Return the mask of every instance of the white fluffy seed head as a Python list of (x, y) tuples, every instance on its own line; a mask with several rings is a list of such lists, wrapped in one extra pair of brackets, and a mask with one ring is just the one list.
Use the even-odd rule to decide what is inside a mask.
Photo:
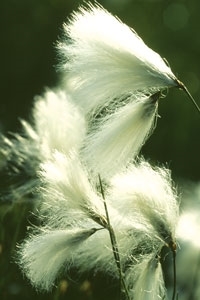
[(200, 182), (195, 183), (189, 182), (185, 182), (182, 186), (182, 191), (181, 212), (177, 228), (177, 238), (179, 246), (176, 263), (177, 267), (177, 274), (179, 290), (179, 297), (184, 300), (189, 299), (198, 299), (200, 294), (200, 275), (199, 271), (200, 261), (200, 238), (199, 234), (200, 230)]
[[(62, 208), (68, 216), (67, 223), (70, 223), (70, 220), (75, 222), (78, 217), (77, 211), (90, 217), (91, 210), (100, 213), (104, 212), (103, 204), (101, 198), (98, 197), (92, 185), (89, 181), (87, 172), (81, 164), (76, 153), (71, 153), (71, 155), (67, 156), (57, 151), (52, 157), (52, 160), (46, 161), (41, 167), (40, 177), (43, 182), (45, 186), (42, 191), (44, 197), (42, 207), (43, 210), (48, 210), (52, 211), (52, 206), (59, 206), (62, 212)], [(71, 210), (73, 210), (77, 213), (72, 213)]]
[[(39, 290), (49, 290), (63, 269), (67, 271), (73, 264), (80, 273), (91, 271), (103, 271), (115, 277), (118, 275), (108, 231), (96, 222), (91, 213), (91, 209), (98, 215), (104, 215), (105, 213), (102, 203), (88, 180), (88, 174), (81, 165), (76, 155), (67, 156), (56, 151), (51, 161), (46, 162), (41, 173), (45, 186), (41, 191), (44, 197), (44, 208), (47, 204), (46, 210), (42, 208), (40, 212), (42, 221), (46, 225), (23, 243), (18, 251), (19, 263), (33, 285)], [(106, 197), (109, 215), (116, 237), (121, 261), (122, 271), (126, 269), (126, 281), (130, 294), (139, 299), (154, 299), (163, 292), (162, 277), (161, 269), (156, 257), (163, 245), (163, 240), (167, 239), (166, 233), (173, 238), (174, 223), (170, 225), (169, 214), (172, 214), (171, 219), (177, 213), (172, 210), (177, 208), (174, 197), (172, 201), (169, 175), (167, 171), (160, 168), (152, 169), (148, 163), (141, 162), (139, 166), (132, 166), (125, 173), (115, 176), (111, 183), (111, 187)]]
[(125, 279), (130, 292), (130, 299), (145, 300), (149, 300), (166, 299), (166, 292), (163, 278), (162, 269), (160, 263), (154, 255), (156, 254), (148, 254), (141, 259), (141, 261), (132, 266), (127, 270)]
[[(33, 285), (42, 290), (49, 290), (64, 267), (69, 268), (73, 264), (80, 272), (101, 270), (117, 276), (116, 262), (114, 259), (108, 231), (98, 222), (98, 218), (106, 215), (102, 200), (88, 178), (89, 174), (80, 162), (79, 151), (82, 145), (86, 130), (83, 115), (93, 112), (98, 119), (97, 114), (111, 107), (112, 113), (102, 118), (95, 128), (91, 126), (91, 131), (85, 139), (81, 154), (92, 170), (99, 173), (110, 182), (109, 177), (128, 165), (131, 159), (136, 156), (151, 130), (156, 111), (157, 104), (149, 99), (147, 95), (152, 95), (165, 88), (177, 85), (177, 79), (159, 55), (145, 45), (135, 32), (97, 4), (89, 4), (87, 8), (81, 7), (64, 28), (66, 37), (57, 46), (64, 59), (63, 68), (67, 73), (64, 84), (78, 105), (78, 109), (63, 91), (47, 91), (43, 98), (37, 98), (34, 110), (35, 131), (27, 126), (26, 130), (33, 140), (38, 142), (41, 159), (38, 164), (41, 171), (39, 175), (43, 187), (39, 190), (43, 202), (40, 208), (41, 219), (44, 226), (27, 239), (18, 251), (20, 265)], [(171, 186), (171, 179), (168, 171), (161, 168), (152, 169), (148, 163), (140, 162), (140, 164), (131, 166), (125, 171), (113, 178), (109, 192), (106, 197), (110, 219), (115, 231), (122, 265), (122, 271), (126, 270), (126, 280), (134, 299), (155, 299), (164, 297), (164, 292), (161, 268), (156, 256), (165, 242), (167, 243), (174, 239), (178, 210), (176, 195)], [(128, 97), (130, 101), (122, 104), (118, 102)], [(93, 235), (94, 225), (98, 227)], [(89, 118), (89, 126), (94, 121)]]
[(200, 227), (199, 221), (200, 215), (200, 183), (191, 183), (186, 182), (188, 183), (184, 183), (182, 190), (182, 202), (181, 213), (177, 229), (177, 236), (180, 240), (180, 242), (184, 242), (190, 244), (192, 248), (196, 248), (200, 249), (200, 239), (199, 235)]
[(102, 178), (109, 178), (126, 167), (128, 163), (135, 158), (144, 143), (149, 135), (153, 126), (158, 104), (152, 101), (151, 97), (144, 97), (125, 105), (125, 107), (120, 108), (114, 113), (108, 116), (103, 117), (98, 123), (97, 125), (86, 138), (84, 147), (82, 152), (83, 156), (94, 173), (98, 173), (101, 174)]
[(20, 246), (18, 250), (18, 260), (19, 264), (32, 284), (39, 290), (47, 290), (51, 289), (56, 279), (59, 275), (61, 271), (68, 268), (73, 265), (73, 262), (76, 257), (76, 253), (86, 240), (94, 233), (94, 229), (82, 230), (84, 229), (73, 228), (75, 229), (57, 230), (50, 230), (44, 229), (38, 234), (30, 237), (22, 244)]
[(33, 116), (36, 130), (40, 140), (42, 152), (45, 158), (49, 157), (55, 150), (61, 151), (66, 154), (67, 154), (74, 149), (78, 149), (79, 148), (86, 131), (85, 123), (84, 119), (79, 110), (71, 101), (71, 97), (64, 92), (65, 91), (57, 90), (58, 91), (47, 90), (44, 95), (45, 96), (35, 98), (35, 104), (33, 112)]
[(39, 145), (39, 139), (37, 134), (34, 130), (31, 125), (26, 122), (22, 120), (22, 129), (20, 134), (18, 133), (12, 134), (9, 138), (0, 135), (0, 160), (1, 184), (2, 188), (0, 193), (0, 197), (1, 201), (7, 201), (9, 202), (21, 200), (28, 195), (32, 194), (33, 196), (35, 189), (39, 184), (38, 179), (36, 173), (38, 169), (41, 158), (42, 157)]
[(164, 242), (168, 243), (175, 240), (175, 230), (177, 223), (179, 207), (177, 201), (177, 195), (173, 186), (169, 170), (165, 168), (152, 168), (149, 163), (142, 161), (137, 165), (132, 165), (123, 173), (116, 175), (111, 181), (111, 188), (109, 201), (111, 201), (113, 206), (127, 218), (137, 222), (147, 224), (146, 228), (147, 232), (152, 232), (152, 237), (156, 236)]
[(137, 33), (107, 11), (98, 4), (93, 5), (89, 3), (88, 7), (80, 7), (79, 11), (74, 13), (68, 23), (64, 25), (64, 37), (58, 44), (58, 50), (63, 58), (61, 65), (67, 78), (64, 84), (85, 113), (101, 109), (104, 105), (115, 99), (117, 100), (120, 96), (138, 92), (147, 93), (151, 93), (172, 86), (177, 86), (176, 78), (170, 69), (159, 55), (147, 46), (137, 34)]

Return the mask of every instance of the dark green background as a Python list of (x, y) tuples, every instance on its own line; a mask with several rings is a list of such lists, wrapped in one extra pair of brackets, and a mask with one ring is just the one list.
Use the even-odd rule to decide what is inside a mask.
[[(34, 96), (42, 93), (45, 86), (54, 87), (59, 79), (55, 68), (57, 60), (54, 44), (62, 32), (62, 24), (73, 10), (77, 8), (81, 1), (71, 0), (1, 0), (0, 11), (0, 57), (1, 61), (0, 68), (0, 129), (4, 134), (8, 131), (16, 131), (20, 130), (19, 118), (30, 119), (32, 105)], [(136, 30), (148, 45), (168, 60), (173, 71), (185, 84), (200, 106), (200, 36), (199, 32), (200, 20), (199, 14), (200, 8), (200, 1), (196, 0), (169, 1), (165, 0), (102, 0), (100, 3), (106, 8)], [(171, 167), (173, 178), (183, 178), (196, 181), (200, 181), (200, 116), (185, 94), (180, 90), (170, 90), (166, 98), (160, 101), (159, 112), (161, 117), (158, 121), (157, 128), (141, 152), (153, 162), (166, 163)], [(10, 263), (10, 252), (16, 241), (23, 237), (25, 223), (19, 219), (28, 209), (21, 204), (17, 204), (12, 208), (4, 206), (3, 211), (0, 254), (1, 262), (0, 294), (6, 299), (63, 299), (106, 299), (106, 295), (102, 296), (97, 287), (93, 297), (85, 292), (81, 292), (79, 287), (71, 287), (68, 296), (60, 296), (54, 291), (52, 295), (36, 295), (32, 288), (26, 284), (17, 268)]]

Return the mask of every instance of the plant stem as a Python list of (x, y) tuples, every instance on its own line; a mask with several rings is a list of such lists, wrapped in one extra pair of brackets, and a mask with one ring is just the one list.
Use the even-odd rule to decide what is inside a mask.
[(109, 232), (112, 248), (113, 253), (116, 264), (118, 270), (120, 282), (121, 287), (125, 293), (128, 300), (130, 300), (129, 294), (125, 283), (122, 271), (121, 262), (120, 258), (119, 251), (116, 238), (115, 233), (111, 225), (109, 215), (106, 201), (104, 192), (100, 175), (99, 176), (100, 189), (103, 200), (106, 215), (107, 223), (107, 229)]

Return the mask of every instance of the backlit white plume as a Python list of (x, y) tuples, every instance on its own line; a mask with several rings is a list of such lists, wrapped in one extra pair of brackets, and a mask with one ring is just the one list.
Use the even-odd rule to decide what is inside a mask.
[[(70, 96), (63, 91), (58, 89), (57, 91), (47, 90), (46, 91), (43, 96), (39, 96), (35, 97), (32, 120), (32, 125), (23, 120), (21, 121), (22, 127), (21, 133), (11, 135), (10, 139), (3, 136), (0, 137), (0, 154), (2, 157), (2, 162), (0, 168), (5, 182), (4, 187), (9, 185), (9, 190), (6, 189), (5, 192), (0, 194), (1, 198), (7, 200), (19, 199), (30, 193), (33, 193), (36, 187), (39, 183), (37, 174), (40, 168), (40, 164), (45, 160), (48, 160), (56, 150), (62, 151), (63, 153), (67, 154), (71, 151), (77, 151), (80, 147), (86, 131), (86, 127), (85, 120), (78, 108), (72, 102)], [(10, 188), (12, 185), (12, 191)]]
[(74, 258), (77, 254), (80, 245), (95, 232), (95, 229), (82, 229), (76, 228), (63, 230), (57, 229), (59, 230), (47, 229), (48, 228), (41, 230), (41, 232), (34, 236), (30, 236), (23, 244), (21, 244), (18, 250), (19, 256), (18, 260), (21, 267), (26, 274), (30, 280), (38, 290), (49, 290), (53, 285), (56, 279), (59, 275), (61, 271), (66, 270), (66, 265), (73, 265)]
[(161, 57), (144, 43), (137, 33), (96, 3), (95, 5), (90, 4), (86, 7), (80, 7), (79, 12), (74, 12), (69, 22), (64, 25), (64, 37), (58, 44), (58, 49), (63, 58), (63, 62), (61, 67), (66, 75), (67, 79), (64, 84), (75, 100), (86, 113), (100, 109), (114, 99), (116, 100), (123, 95), (141, 93), (147, 94), (170, 87), (179, 85), (175, 76)]
[(86, 130), (85, 121), (79, 110), (73, 103), (70, 96), (65, 93), (64, 91), (60, 90), (55, 91), (47, 90), (43, 97), (39, 96), (35, 98), (35, 104), (33, 112), (33, 116), (35, 125), (35, 129), (39, 138), (40, 146), (44, 156), (46, 158), (52, 153), (56, 150), (61, 151), (66, 154), (75, 149), (77, 150), (80, 146)]
[[(80, 162), (76, 154), (72, 153), (68, 156), (56, 151), (53, 155), (52, 159), (46, 162), (41, 165), (41, 169), (40, 176), (42, 181), (44, 181), (46, 187), (43, 191), (42, 209), (49, 211), (49, 212), (53, 210), (55, 214), (56, 208), (63, 206), (63, 210), (59, 210), (59, 219), (62, 214), (68, 215), (67, 219), (69, 224), (72, 222), (78, 222), (78, 217), (75, 212), (78, 210), (81, 211), (82, 215), (81, 217), (86, 216), (98, 211), (104, 214), (103, 204), (101, 200), (96, 194), (89, 181), (87, 171), (82, 167)], [(70, 211), (73, 210), (73, 213)]]
[(41, 159), (44, 156), (41, 156), (40, 146), (37, 133), (34, 130), (31, 125), (24, 121), (21, 121), (22, 125), (22, 129), (20, 134), (18, 133), (13, 134), (8, 137), (0, 136), (0, 151), (1, 161), (0, 165), (1, 179), (0, 200), (5, 201), (11, 202), (23, 199), (25, 195), (26, 196), (31, 194), (32, 196), (35, 188), (39, 183), (36, 174), (36, 170), (38, 170)]
[(177, 275), (179, 286), (179, 293), (180, 299), (186, 300), (189, 299), (198, 299), (200, 294), (200, 234), (199, 236), (200, 228), (200, 182), (195, 183), (189, 182), (184, 182), (184, 185), (182, 187), (182, 200), (181, 213), (177, 229), (177, 237), (179, 244), (180, 249), (179, 249), (177, 257)]
[(152, 168), (149, 163), (141, 160), (139, 164), (129, 166), (127, 170), (115, 176), (111, 180), (111, 186), (110, 197), (107, 199), (112, 202), (112, 206), (116, 208), (123, 215), (129, 220), (134, 220), (134, 221), (142, 224), (147, 222), (148, 226), (150, 226), (154, 232), (154, 236), (157, 237), (165, 243), (169, 244), (175, 240), (175, 229), (177, 224), (179, 207), (177, 201), (177, 195), (172, 183), (170, 172), (168, 169), (156, 167), (157, 168)]
[(137, 299), (142, 300), (149, 300), (166, 299), (166, 291), (164, 283), (162, 270), (161, 265), (158, 258), (152, 255), (153, 254), (144, 255), (144, 256), (140, 263), (139, 263), (134, 266), (129, 268), (126, 273), (126, 279), (127, 285), (130, 291), (130, 299), (133, 300)]
[[(141, 148), (154, 128), (158, 104), (163, 89), (175, 86), (183, 89), (189, 94), (186, 88), (174, 75), (163, 59), (155, 52), (146, 46), (137, 33), (96, 3), (80, 7), (79, 11), (74, 13), (68, 23), (64, 27), (64, 39), (57, 44), (63, 59), (61, 66), (64, 72), (62, 86), (54, 91), (47, 89), (43, 96), (35, 98), (31, 124), (22, 121), (23, 135), (17, 134), (10, 139), (2, 137), (3, 146), (0, 152), (6, 162), (1, 164), (1, 170), (8, 169), (14, 171), (18, 180), (13, 189), (22, 197), (37, 190), (37, 208), (36, 212), (40, 226), (29, 226), (27, 238), (17, 247), (17, 262), (33, 286), (42, 291), (51, 289), (59, 277), (74, 268), (77, 276), (81, 274), (103, 272), (115, 279), (127, 300), (149, 300), (166, 299), (166, 294), (160, 260), (162, 248), (166, 246), (171, 249), (175, 259), (176, 243), (176, 228), (179, 210), (176, 191), (173, 185), (169, 170), (163, 167), (154, 167), (137, 156)], [(12, 166), (7, 169), (7, 163)]]
[(83, 151), (83, 155), (93, 172), (101, 174), (102, 177), (108, 178), (127, 166), (128, 163), (135, 158), (148, 136), (152, 128), (157, 110), (157, 99), (158, 95), (154, 95), (151, 97), (144, 97), (130, 103), (120, 108), (112, 114), (101, 118), (86, 139)]
[[(50, 290), (58, 276), (64, 272), (68, 271), (71, 267), (75, 267), (79, 273), (90, 272), (105, 272), (114, 277), (120, 279), (117, 269), (108, 232), (108, 221), (105, 216), (105, 212), (101, 196), (89, 180), (87, 173), (75, 154), (67, 157), (56, 151), (52, 160), (43, 165), (43, 170), (40, 174), (44, 185), (40, 192), (44, 200), (39, 215), (43, 225), (38, 228), (34, 228), (32, 233), (18, 249), (18, 262), (32, 284), (39, 290)], [(132, 167), (112, 180), (111, 187), (105, 189), (105, 193), (110, 221), (115, 233), (121, 262), (121, 272), (125, 274), (124, 279), (131, 299), (156, 299), (163, 296), (165, 291), (159, 259), (159, 255), (163, 246), (174, 241), (174, 225), (176, 221), (178, 207), (176, 201), (176, 195), (172, 188), (169, 173), (163, 168), (152, 169), (148, 163), (143, 162)]]

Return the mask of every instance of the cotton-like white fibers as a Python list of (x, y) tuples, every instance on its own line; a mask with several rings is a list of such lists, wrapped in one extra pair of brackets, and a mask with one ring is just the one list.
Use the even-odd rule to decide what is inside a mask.
[(161, 57), (144, 43), (137, 33), (107, 11), (98, 4), (94, 5), (90, 4), (86, 7), (80, 7), (79, 11), (73, 13), (72, 17), (64, 26), (64, 37), (58, 44), (58, 49), (63, 59), (61, 66), (66, 75), (66, 80), (64, 84), (67, 89), (85, 113), (97, 111), (114, 99), (118, 98), (129, 93), (133, 94), (137, 92), (145, 94), (153, 93), (172, 86), (178, 86), (176, 77)]
[(11, 202), (20, 200), (29, 195), (34, 193), (36, 188), (39, 184), (39, 182), (36, 173), (38, 169), (40, 163), (41, 157), (41, 153), (38, 141), (38, 137), (37, 134), (31, 126), (25, 121), (21, 121), (22, 127), (20, 133), (11, 134), (9, 137), (4, 136), (0, 136), (0, 157), (1, 155), (0, 172), (2, 173), (1, 182), (2, 188), (0, 192), (0, 197), (1, 201), (6, 201)]
[(172, 182), (169, 169), (158, 167), (152, 168), (149, 163), (142, 160), (138, 164), (132, 165), (125, 171), (112, 178), (110, 196), (108, 199), (117, 210), (127, 218), (134, 221), (148, 224), (146, 229), (152, 228), (152, 236), (159, 236), (160, 239), (167, 243), (175, 240), (175, 230), (178, 219), (179, 206), (177, 200), (177, 194)]
[(133, 300), (135, 299), (140, 300), (149, 300), (166, 299), (166, 291), (164, 283), (162, 270), (161, 265), (158, 258), (150, 254), (148, 255), (144, 255), (140, 262), (136, 264), (129, 268), (126, 274), (126, 281), (130, 291), (130, 299)]
[(79, 110), (73, 103), (70, 96), (65, 93), (64, 91), (60, 90), (55, 91), (47, 90), (44, 95), (45, 96), (35, 98), (35, 104), (33, 112), (33, 116), (35, 125), (35, 128), (40, 140), (42, 150), (46, 159), (50, 155), (56, 150), (61, 151), (66, 154), (73, 150), (79, 148), (84, 137), (86, 129), (85, 121)]
[(12, 185), (12, 190), (6, 191), (2, 197), (9, 199), (19, 199), (29, 193), (34, 193), (36, 188), (39, 186), (38, 180), (38, 173), (40, 169), (40, 164), (49, 159), (57, 149), (67, 154), (71, 151), (78, 151), (85, 135), (86, 129), (85, 119), (84, 118), (77, 107), (72, 103), (70, 96), (63, 91), (59, 90), (55, 91), (47, 90), (44, 95), (35, 97), (35, 101), (32, 114), (33, 114), (31, 124), (23, 120), (21, 121), (22, 127), (21, 132), (17, 134), (12, 134), (10, 138), (2, 136), (0, 142), (1, 146), (0, 153), (2, 156), (2, 165), (0, 166), (2, 171), (6, 168), (6, 174), (9, 169), (9, 175), (13, 182)]
[[(87, 172), (78, 160), (75, 154), (68, 157), (56, 151), (52, 160), (43, 165), (43, 170), (41, 174), (45, 186), (41, 191), (44, 197), (41, 218), (45, 227), (39, 228), (39, 233), (35, 232), (21, 245), (19, 252), (19, 263), (33, 285), (40, 289), (50, 289), (62, 270), (67, 271), (73, 264), (80, 272), (101, 271), (118, 278), (118, 274), (115, 261), (113, 256), (112, 247), (107, 229), (105, 214), (101, 197), (89, 181)], [(157, 257), (165, 244), (174, 241), (174, 228), (176, 221), (178, 207), (176, 201), (176, 196), (172, 189), (169, 171), (161, 168), (152, 169), (148, 163), (143, 161), (137, 165), (133, 165), (121, 174), (115, 176), (111, 181), (111, 187), (105, 193), (110, 221), (115, 233), (121, 262), (122, 272), (126, 273), (127, 286), (131, 286), (129, 294), (138, 295), (138, 299), (145, 299), (146, 291), (149, 297), (159, 295), (163, 286), (161, 269)], [(145, 290), (139, 291), (143, 285)], [(173, 216), (169, 217), (170, 210)], [(131, 285), (131, 275), (133, 280)], [(101, 222), (104, 218), (105, 223)]]
[(179, 286), (179, 294), (182, 300), (190, 299), (198, 299), (200, 294), (200, 239), (199, 235), (200, 229), (200, 225), (199, 221), (200, 217), (200, 183), (184, 182), (182, 186), (182, 201), (181, 212), (177, 228), (177, 238), (179, 246), (177, 256), (177, 275)]
[[(44, 197), (42, 205), (42, 209), (47, 210), (49, 209), (52, 210), (51, 206), (52, 207), (60, 205), (56, 202), (60, 202), (64, 205), (63, 208), (69, 216), (68, 221), (72, 221), (73, 217), (75, 223), (78, 217), (77, 212), (83, 213), (89, 217), (94, 213), (100, 212), (99, 214), (105, 213), (104, 212), (103, 204), (101, 198), (99, 198), (95, 192), (95, 188), (90, 183), (88, 178), (89, 176), (86, 169), (81, 163), (76, 153), (74, 152), (67, 156), (57, 151), (53, 155), (52, 159), (41, 165), (40, 177), (45, 186), (42, 191)], [(74, 210), (74, 213), (70, 214), (70, 210)]]
[(56, 230), (49, 230), (45, 229), (40, 233), (34, 236), (30, 236), (20, 247), (18, 251), (18, 255), (19, 263), (21, 267), (26, 274), (30, 281), (37, 289), (42, 290), (47, 290), (51, 289), (55, 281), (56, 277), (58, 277), (60, 273), (64, 269), (68, 266), (73, 266), (73, 262), (76, 257), (79, 248), (85, 240), (95, 233), (95, 229), (85, 229), (74, 228), (76, 229)]
[(149, 135), (153, 126), (157, 109), (157, 103), (158, 95), (150, 97), (143, 97), (120, 108), (112, 114), (104, 117), (98, 122), (98, 124), (86, 138), (83, 150), (83, 156), (94, 173), (99, 173), (104, 178), (108, 178), (125, 168), (130, 161), (134, 159)]
[[(164, 60), (155, 52), (145, 45), (137, 33), (105, 10), (98, 3), (82, 6), (71, 17), (68, 23), (64, 25), (64, 35), (57, 47), (63, 59), (60, 65), (64, 72), (61, 87), (53, 90), (48, 90), (41, 96), (35, 98), (31, 125), (23, 121), (24, 136), (17, 135), (11, 140), (4, 138), (4, 155), (9, 154), (9, 161), (20, 159), (15, 168), (20, 171), (20, 166), (28, 167), (34, 180), (38, 180), (37, 189), (38, 202), (37, 215), (41, 225), (31, 228), (28, 236), (18, 249), (18, 263), (33, 286), (40, 290), (50, 290), (61, 274), (66, 274), (74, 266), (78, 275), (87, 272), (103, 272), (124, 282), (130, 299), (146, 300), (163, 299), (166, 295), (160, 261), (160, 254), (164, 245), (172, 249), (175, 244), (177, 222), (179, 210), (177, 199), (177, 193), (172, 181), (170, 171), (163, 167), (153, 167), (138, 156), (141, 148), (154, 129), (159, 99), (162, 95), (162, 90), (172, 87), (183, 87)], [(21, 187), (28, 190), (29, 184), (37, 185), (32, 179)]]

